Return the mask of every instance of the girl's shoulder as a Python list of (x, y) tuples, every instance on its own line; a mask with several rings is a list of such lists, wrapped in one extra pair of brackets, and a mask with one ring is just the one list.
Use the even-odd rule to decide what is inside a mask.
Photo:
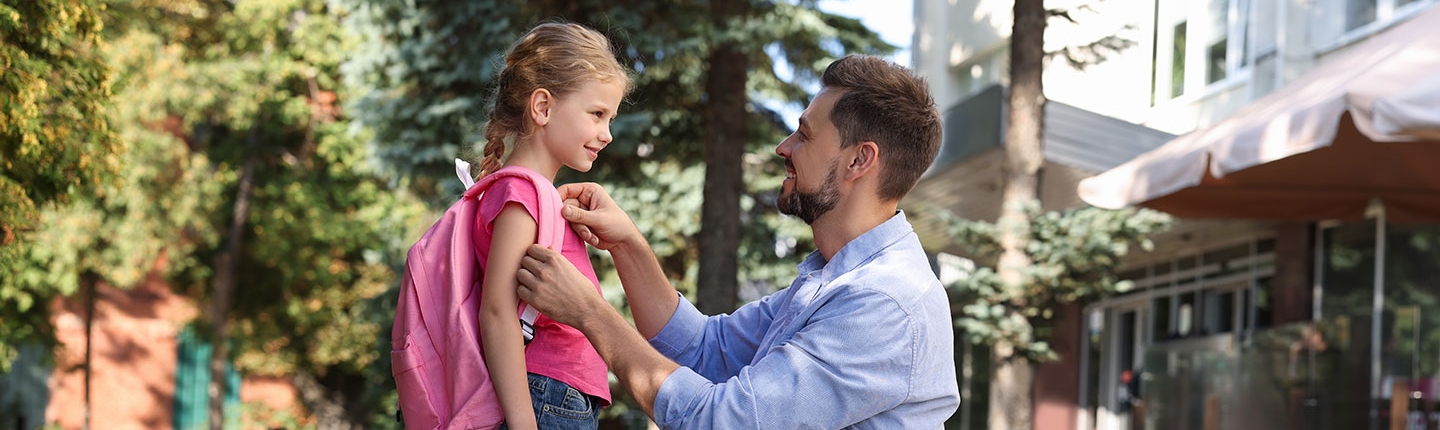
[(503, 177), (497, 179), (479, 198), (480, 204), (478, 210), (478, 215), (483, 223), (493, 222), (505, 205), (513, 202), (521, 204), (530, 214), (532, 218), (539, 219), (538, 207), (540, 207), (537, 192), (537, 187), (531, 182), (523, 178), (515, 177)]

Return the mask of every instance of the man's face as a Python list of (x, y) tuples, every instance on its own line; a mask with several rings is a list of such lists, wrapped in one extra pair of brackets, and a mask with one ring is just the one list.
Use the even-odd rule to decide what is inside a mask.
[(797, 216), (809, 225), (834, 208), (840, 199), (839, 180), (840, 140), (838, 130), (830, 120), (830, 113), (842, 92), (833, 89), (823, 88), (801, 115), (796, 131), (777, 146), (776, 153), (784, 159), (787, 174), (776, 205), (782, 214)]

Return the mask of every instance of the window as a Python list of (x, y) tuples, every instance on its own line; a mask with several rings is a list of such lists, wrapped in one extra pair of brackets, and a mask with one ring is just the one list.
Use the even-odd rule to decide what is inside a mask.
[(1182, 21), (1174, 27), (1172, 52), (1171, 71), (1170, 98), (1178, 97), (1184, 93), (1185, 73), (1186, 35), (1187, 34), (1186, 23)]
[(1172, 325), (1171, 310), (1172, 309), (1170, 296), (1162, 296), (1154, 299), (1152, 306), (1154, 318), (1152, 331), (1156, 339), (1167, 339), (1175, 337), (1178, 334)]
[(1228, 68), (1227, 61), (1229, 22), (1229, 0), (1210, 0), (1208, 13), (1210, 25), (1209, 33), (1209, 42), (1206, 48), (1206, 62), (1207, 70), (1206, 83), (1210, 84), (1224, 79)]
[(1247, 19), (1251, 0), (1207, 0), (1203, 2), (1165, 2), (1160, 4), (1156, 14), (1157, 23), (1156, 46), (1169, 49), (1157, 49), (1155, 65), (1156, 88), (1164, 92), (1155, 96), (1158, 100), (1173, 99), (1192, 92), (1200, 92), (1211, 85), (1225, 81), (1250, 66), (1249, 60)]
[[(1240, 335), (1256, 328), (1268, 326), (1270, 317), (1270, 280), (1274, 271), (1274, 239), (1262, 238), (1215, 248), (1158, 262), (1123, 272), (1119, 278), (1134, 281), (1135, 289), (1125, 295), (1137, 294), (1147, 299), (1150, 318), (1146, 326), (1157, 341), (1230, 333)], [(1132, 300), (1122, 297), (1116, 300)]]
[[(1204, 248), (1127, 268), (1116, 277), (1135, 283), (1135, 289), (1087, 307), (1081, 357), (1081, 403), (1084, 411), (1080, 428), (1107, 429), (1131, 428), (1131, 422), (1149, 428), (1180, 428), (1150, 417), (1200, 413), (1201, 408), (1159, 408), (1156, 402), (1176, 395), (1226, 391), (1230, 396), (1246, 397), (1248, 387), (1229, 382), (1240, 369), (1233, 356), (1214, 345), (1238, 345), (1255, 335), (1255, 328), (1269, 326), (1271, 278), (1274, 272), (1274, 238), (1257, 238)], [(1206, 368), (1184, 390), (1161, 383), (1181, 367)], [(1129, 400), (1144, 398), (1145, 415), (1133, 415)], [(1154, 358), (1180, 357), (1161, 366)], [(1436, 229), (1435, 249), (1440, 250), (1440, 228)], [(1220, 362), (1228, 367), (1200, 366)], [(1233, 388), (1224, 388), (1217, 384), (1232, 384)], [(1280, 428), (1262, 424), (1260, 428)]]
[(1187, 292), (1178, 295), (1177, 309), (1176, 314), (1176, 324), (1173, 331), (1180, 337), (1190, 336), (1196, 334), (1196, 325), (1197, 305), (1195, 299), (1196, 292)]
[(1338, 44), (1343, 44), (1365, 36), (1384, 27), (1390, 23), (1402, 18), (1421, 6), (1419, 3), (1428, 3), (1415, 0), (1332, 0), (1331, 7), (1344, 11), (1344, 15), (1335, 24), (1343, 24)]
[(1378, 0), (1346, 0), (1345, 30), (1350, 31), (1375, 21), (1377, 16)]
[(1204, 292), (1205, 300), (1202, 306), (1203, 311), (1201, 333), (1206, 334), (1227, 333), (1235, 328), (1235, 302), (1236, 290), (1213, 290)]

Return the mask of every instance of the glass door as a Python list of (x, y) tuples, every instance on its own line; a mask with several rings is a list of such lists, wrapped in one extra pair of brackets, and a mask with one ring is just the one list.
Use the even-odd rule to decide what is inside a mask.
[(1088, 402), (1086, 416), (1092, 425), (1081, 426), (1101, 430), (1127, 430), (1131, 428), (1131, 417), (1144, 408), (1140, 390), (1141, 360), (1147, 336), (1145, 320), (1147, 313), (1142, 300), (1092, 311), (1086, 342), (1089, 347), (1087, 394)]

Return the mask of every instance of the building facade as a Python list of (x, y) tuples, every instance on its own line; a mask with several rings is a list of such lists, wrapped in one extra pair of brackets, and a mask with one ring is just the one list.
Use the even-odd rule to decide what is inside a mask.
[[(1155, 251), (1130, 256), (1121, 276), (1137, 283), (1134, 290), (1074, 309), (1057, 332), (1065, 361), (1044, 366), (1036, 383), (1036, 429), (1440, 429), (1440, 281), (1440, 212), (1411, 210), (1402, 221), (1377, 193), (1363, 214), (1317, 211), (1260, 218), (1218, 196), (1202, 217), (1179, 211), (1176, 227), (1157, 238)], [(1044, 206), (1054, 209), (1086, 205), (1075, 189), (1085, 177), (1145, 160), (1176, 136), (1229, 133), (1235, 116), (1256, 115), (1256, 105), (1274, 106), (1330, 88), (1320, 73), (1337, 67), (1369, 68), (1375, 64), (1352, 64), (1357, 50), (1376, 49), (1381, 38), (1420, 16), (1440, 15), (1440, 0), (1210, 0), (1202, 1), (1108, 0), (1099, 2), (1047, 2), (1048, 7), (1068, 10), (1075, 23), (1053, 18), (1045, 36), (1047, 52), (1079, 47), (1111, 35), (1128, 41), (1126, 48), (1082, 69), (1053, 57), (1046, 68), (1047, 126), (1045, 141), (1047, 162), (1041, 193)], [(1005, 85), (1012, 3), (981, 0), (916, 0), (912, 65), (928, 78), (946, 116), (945, 150), (906, 203), (913, 207), (933, 203), (968, 218), (993, 219), (998, 201), (998, 155), (999, 137), (975, 132), (973, 105)], [(936, 228), (917, 227), (942, 268), (968, 251), (954, 248)], [(1365, 124), (1346, 116), (1316, 117), (1338, 147)], [(949, 428), (983, 428), (983, 419), (957, 417)], [(1079, 126), (1050, 118), (1071, 111), (1085, 112)], [(1440, 26), (1431, 31), (1408, 29), (1413, 38), (1440, 37)], [(965, 401), (983, 405), (985, 389), (971, 389)], [(964, 383), (975, 388), (986, 375), (976, 374)], [(1220, 175), (1206, 174), (1205, 184), (1224, 183)], [(1440, 67), (1440, 57), (1415, 60)], [(1419, 137), (1417, 146), (1436, 142), (1433, 137)], [(1347, 185), (1326, 184), (1338, 193)]]
[[(45, 359), (49, 352), (37, 346), (25, 347), (9, 373), (0, 374), (0, 419), (4, 428), (25, 429), (50, 428), (65, 429), (208, 429), (210, 345), (198, 337), (191, 323), (200, 312), (194, 304), (175, 294), (163, 280), (153, 274), (134, 287), (124, 290), (102, 282), (95, 287), (93, 306), (80, 299), (59, 299), (52, 303), (53, 322), (60, 345), (52, 360)], [(288, 378), (275, 376), (242, 376), (232, 369), (229, 373), (225, 402), (226, 428), (269, 428), (290, 418), (310, 422), (300, 405), (298, 392)], [(93, 311), (89, 331), (92, 340), (87, 342), (86, 314)], [(88, 343), (90, 373), (85, 373)]]

